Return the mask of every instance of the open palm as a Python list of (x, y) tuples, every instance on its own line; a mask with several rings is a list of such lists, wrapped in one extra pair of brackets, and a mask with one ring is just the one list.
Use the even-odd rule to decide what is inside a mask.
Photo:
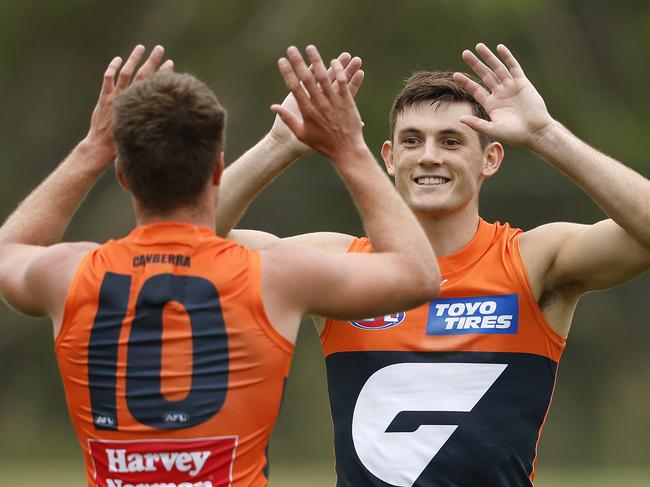
[(95, 150), (94, 162), (105, 167), (111, 165), (116, 154), (112, 133), (112, 126), (114, 115), (114, 107), (117, 96), (134, 82), (147, 78), (157, 70), (163, 72), (173, 72), (174, 64), (172, 60), (168, 60), (161, 64), (165, 51), (163, 47), (159, 45), (155, 46), (147, 59), (136, 72), (137, 67), (146, 51), (144, 45), (137, 45), (133, 50), (122, 67), (122, 57), (115, 57), (108, 66), (104, 74), (100, 94), (96, 105), (92, 113), (90, 127), (86, 139)]
[[(280, 116), (276, 116), (270, 134), (276, 141), (290, 148), (298, 157), (313, 151), (311, 147), (298, 140)], [(358, 57), (352, 57), (348, 52), (344, 52), (339, 55), (338, 60), (345, 69), (345, 72), (351, 92), (354, 96), (360, 87), (365, 73), (361, 70), (362, 60)], [(298, 105), (293, 94), (289, 93), (280, 105), (294, 115), (300, 120), (302, 119)], [(331, 68), (328, 72), (332, 86), (336, 85)]]
[(490, 121), (471, 116), (462, 116), (461, 121), (476, 130), (494, 139), (513, 145), (527, 145), (538, 135), (542, 133), (552, 125), (553, 121), (540, 94), (526, 77), (521, 67), (506, 46), (502, 45), (497, 46), (497, 51), (503, 60), (503, 62), (483, 43), (476, 45), (476, 50), (485, 63), (469, 50), (463, 52), (463, 59), (483, 82), (487, 89), (461, 73), (455, 73), (454, 78), (457, 82), (473, 95), (476, 100), (482, 105), (490, 117)]

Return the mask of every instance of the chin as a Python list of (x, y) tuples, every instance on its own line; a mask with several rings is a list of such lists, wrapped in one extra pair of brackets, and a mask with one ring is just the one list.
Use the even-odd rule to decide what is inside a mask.
[(432, 217), (444, 216), (454, 212), (454, 208), (448, 205), (437, 203), (412, 201), (407, 203), (413, 212), (421, 214), (425, 214)]
[(442, 200), (439, 198), (411, 198), (406, 201), (408, 205), (414, 213), (421, 214), (434, 218), (447, 216), (461, 210), (466, 206), (467, 202), (453, 201), (449, 201), (448, 199)]

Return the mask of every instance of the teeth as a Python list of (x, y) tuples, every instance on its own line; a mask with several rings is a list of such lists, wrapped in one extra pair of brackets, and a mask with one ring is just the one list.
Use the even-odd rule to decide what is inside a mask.
[(447, 178), (439, 177), (419, 177), (417, 178), (416, 179), (416, 183), (420, 185), (439, 185), (447, 183), (449, 181)]

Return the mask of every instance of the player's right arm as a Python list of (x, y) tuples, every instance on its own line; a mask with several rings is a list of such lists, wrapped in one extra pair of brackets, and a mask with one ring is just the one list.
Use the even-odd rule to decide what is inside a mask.
[[(347, 319), (384, 314), (414, 307), (435, 297), (439, 289), (439, 273), (433, 249), (417, 220), (378, 165), (363, 139), (361, 121), (340, 63), (333, 60), (332, 66), (336, 75), (337, 90), (330, 86), (324, 66), (315, 47), (310, 45), (307, 50), (314, 69), (310, 72), (295, 46), (287, 49), (289, 60), (282, 58), (279, 63), (285, 82), (296, 98), (302, 117), (302, 121), (280, 105), (272, 107), (299, 138), (329, 158), (345, 182), (359, 211), (375, 254), (332, 254), (283, 241), (261, 251), (262, 263), (261, 280), (265, 306), (272, 323), (286, 336), (303, 314), (308, 313)], [(303, 83), (308, 93), (303, 92), (299, 80)]]
[[(137, 72), (135, 70), (144, 53), (144, 46), (136, 46), (121, 70), (122, 60), (118, 57), (114, 58), (105, 71), (99, 98), (92, 115), (88, 134), (39, 186), (30, 193), (0, 228), (0, 295), (10, 306), (23, 313), (35, 316), (50, 315), (56, 325), (62, 313), (65, 296), (75, 268), (83, 256), (98, 244), (86, 243), (53, 245), (59, 241), (78, 206), (103, 173), (112, 163), (115, 156), (115, 150), (112, 139), (112, 108), (116, 96), (133, 81), (149, 75), (157, 68), (164, 54), (162, 47), (156, 47)], [(170, 60), (160, 66), (161, 71), (172, 70), (173, 64)]]

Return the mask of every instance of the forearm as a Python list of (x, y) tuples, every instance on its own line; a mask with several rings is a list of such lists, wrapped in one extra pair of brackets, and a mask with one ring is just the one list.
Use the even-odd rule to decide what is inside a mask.
[(216, 214), (216, 233), (224, 237), (234, 228), (243, 215), (246, 209), (258, 194), (299, 157), (298, 153), (292, 150), (290, 146), (274, 139), (272, 134), (268, 134), (233, 163), (224, 171), (220, 188)]
[(75, 211), (85, 196), (98, 180), (106, 166), (100, 159), (110, 156), (97, 149), (90, 143), (84, 140), (76, 146), (66, 158), (18, 207), (5, 222), (0, 229), (0, 245), (12, 243), (47, 246), (59, 242)]
[(556, 121), (550, 128), (533, 140), (528, 148), (537, 154), (563, 173), (583, 189), (604, 212), (636, 240), (643, 245), (650, 248), (650, 181), (630, 168), (593, 148), (581, 140)]

